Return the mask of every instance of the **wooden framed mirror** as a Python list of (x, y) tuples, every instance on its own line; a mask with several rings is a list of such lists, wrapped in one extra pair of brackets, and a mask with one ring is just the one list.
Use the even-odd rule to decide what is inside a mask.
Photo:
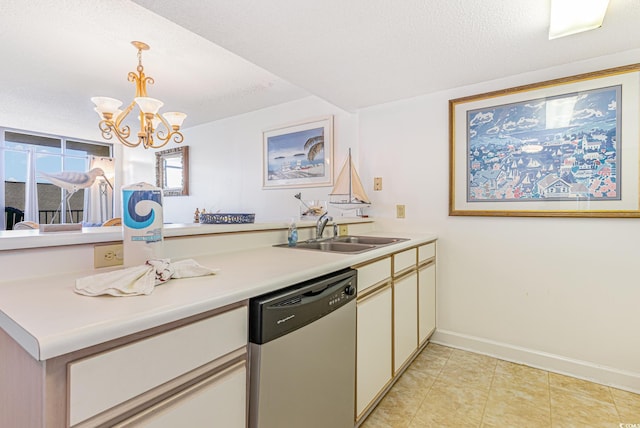
[(189, 146), (183, 146), (177, 148), (169, 149), (156, 152), (156, 186), (163, 189), (163, 196), (184, 196), (189, 195)]

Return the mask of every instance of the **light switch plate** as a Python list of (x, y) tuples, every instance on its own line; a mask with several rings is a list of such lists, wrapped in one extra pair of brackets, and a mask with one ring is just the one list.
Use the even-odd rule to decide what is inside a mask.
[(396, 217), (399, 218), (405, 218), (405, 205), (396, 205), (396, 209), (397, 213)]
[(382, 177), (374, 177), (374, 191), (381, 191), (382, 189)]
[(94, 268), (106, 267), (123, 265), (123, 244), (109, 244), (105, 245), (94, 245)]

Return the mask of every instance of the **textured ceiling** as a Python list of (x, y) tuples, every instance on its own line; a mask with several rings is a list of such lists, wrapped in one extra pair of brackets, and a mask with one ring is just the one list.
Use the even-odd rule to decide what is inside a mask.
[[(255, 110), (310, 95), (303, 90), (215, 44), (128, 0), (27, 0), (0, 0), (0, 127), (9, 123), (14, 127), (35, 130), (43, 122), (48, 122), (41, 129), (69, 136), (69, 128), (97, 133), (98, 116), (93, 110), (92, 96), (110, 96), (128, 103), (134, 98), (135, 86), (127, 80), (127, 74), (137, 67), (137, 51), (129, 42), (140, 39), (151, 46), (151, 50), (142, 53), (145, 73), (155, 79), (155, 84), (148, 86), (148, 95), (166, 102), (162, 111), (185, 111), (188, 115), (185, 128), (214, 120)], [(39, 118), (35, 127), (29, 119), (35, 116)]]
[(169, 0), (134, 0), (137, 2), (300, 87), (345, 109), (350, 110), (436, 91), (640, 47), (640, 0), (611, 0), (604, 26), (597, 30), (553, 41), (548, 41), (549, 0), (326, 0), (320, 1), (302, 0), (217, 0), (186, 3)]
[(149, 87), (149, 95), (166, 101), (166, 109), (187, 111), (186, 127), (259, 109), (314, 94), (350, 112), (359, 108), (640, 47), (640, 0), (611, 0), (603, 28), (551, 41), (547, 39), (549, 7), (548, 0), (267, 0), (216, 0), (180, 2), (173, 0), (28, 0), (0, 0), (0, 127), (8, 119), (33, 115), (62, 125), (72, 121), (96, 128), (96, 118), (89, 96), (106, 95), (129, 101), (133, 96), (133, 85), (126, 80), (126, 74), (136, 68), (136, 50), (128, 43), (139, 39), (151, 45), (151, 50), (142, 54), (146, 73), (155, 78), (156, 84)]

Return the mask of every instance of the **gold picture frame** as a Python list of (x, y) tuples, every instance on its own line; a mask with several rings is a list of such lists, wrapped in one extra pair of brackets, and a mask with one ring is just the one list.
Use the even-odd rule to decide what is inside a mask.
[(449, 100), (450, 173), (449, 216), (579, 217), (640, 217), (640, 175), (639, 171), (640, 115), (640, 63)]

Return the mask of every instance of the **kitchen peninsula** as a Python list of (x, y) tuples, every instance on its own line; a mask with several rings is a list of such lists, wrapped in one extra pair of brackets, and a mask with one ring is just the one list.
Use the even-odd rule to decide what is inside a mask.
[[(2, 386), (2, 404), (12, 406), (18, 419), (1, 420), (1, 425), (28, 421), (36, 426), (84, 426), (102, 420), (122, 420), (141, 417), (142, 411), (193, 388), (209, 391), (202, 385), (217, 385), (216, 380), (228, 371), (236, 388), (245, 382), (246, 362), (246, 302), (251, 297), (347, 267), (366, 266), (370, 261), (388, 260), (391, 269), (391, 254), (413, 251), (409, 264), (416, 268), (421, 248), (428, 244), (434, 249), (428, 259), (435, 263), (435, 235), (391, 234), (375, 231), (375, 222), (357, 219), (348, 223), (350, 233), (409, 238), (402, 242), (354, 255), (276, 248), (271, 245), (286, 242), (286, 225), (245, 225), (226, 228), (204, 225), (168, 226), (165, 231), (165, 254), (172, 258), (192, 258), (202, 265), (221, 270), (215, 276), (173, 280), (156, 288), (150, 296), (126, 298), (80, 296), (73, 292), (74, 279), (99, 272), (87, 265), (88, 255), (56, 265), (58, 270), (46, 273), (41, 266), (50, 266), (47, 257), (62, 261), (63, 256), (90, 252), (93, 242), (118, 242), (118, 230), (102, 232), (98, 241), (82, 242), (84, 238), (67, 236), (47, 237), (49, 246), (14, 250), (3, 255), (3, 259), (12, 259), (22, 273), (0, 283), (0, 338), (4, 376), (23, 380), (17, 383), (9, 382)], [(106, 392), (90, 403), (85, 403), (82, 391), (96, 389), (92, 368), (99, 367), (110, 373), (107, 366), (127, 354), (126, 361), (143, 360), (141, 367), (162, 366), (164, 358), (183, 360), (185, 355), (198, 354), (208, 343), (213, 348), (202, 350), (208, 359), (205, 364), (198, 360), (185, 362), (183, 368), (146, 386), (125, 378), (120, 382), (107, 378), (103, 382), (119, 385), (116, 390), (125, 389), (120, 398)], [(300, 223), (301, 240), (309, 238), (314, 226)], [(123, 367), (117, 367), (113, 373), (126, 373)], [(221, 408), (234, 405), (225, 402), (222, 395)], [(41, 408), (41, 412), (27, 411), (35, 407)], [(114, 390), (107, 385), (101, 385), (107, 391)], [(153, 353), (154, 348), (167, 351)]]

